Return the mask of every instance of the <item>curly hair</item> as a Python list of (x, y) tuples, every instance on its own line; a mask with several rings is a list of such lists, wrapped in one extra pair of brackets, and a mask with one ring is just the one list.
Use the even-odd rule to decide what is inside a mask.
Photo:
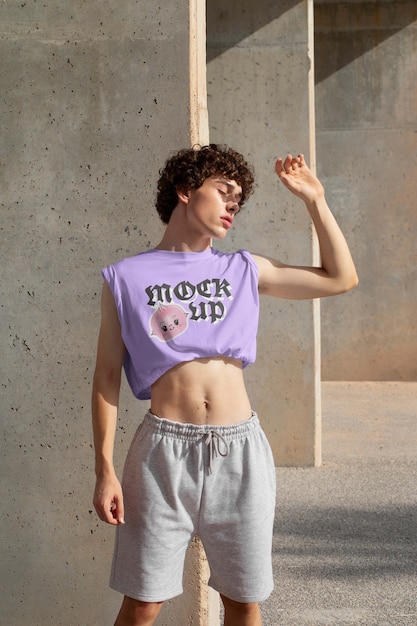
[(158, 189), (155, 206), (163, 223), (168, 224), (172, 213), (178, 202), (177, 189), (197, 189), (202, 186), (206, 179), (218, 175), (222, 175), (229, 179), (237, 182), (242, 188), (242, 197), (239, 203), (241, 207), (253, 191), (254, 183), (253, 167), (249, 165), (241, 154), (226, 146), (212, 144), (181, 150), (168, 159), (160, 172), (157, 188)]

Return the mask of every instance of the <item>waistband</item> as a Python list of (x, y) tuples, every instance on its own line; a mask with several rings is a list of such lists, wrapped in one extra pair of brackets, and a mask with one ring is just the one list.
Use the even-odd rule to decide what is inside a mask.
[(223, 439), (229, 439), (244, 438), (250, 433), (260, 429), (260, 423), (257, 415), (254, 411), (249, 419), (232, 425), (209, 425), (211, 424), (198, 425), (173, 421), (163, 418), (157, 416), (150, 411), (145, 414), (143, 425), (145, 425), (154, 432), (180, 439), (190, 441), (196, 441), (202, 438), (204, 435), (218, 433)]

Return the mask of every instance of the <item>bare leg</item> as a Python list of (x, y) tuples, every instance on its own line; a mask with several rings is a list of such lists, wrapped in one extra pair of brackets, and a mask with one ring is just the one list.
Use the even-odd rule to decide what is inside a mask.
[(224, 596), (221, 596), (225, 610), (224, 626), (262, 626), (262, 622), (261, 615), (258, 603), (242, 603), (236, 602)]
[(162, 606), (162, 602), (156, 603), (141, 602), (125, 596), (114, 626), (152, 626)]

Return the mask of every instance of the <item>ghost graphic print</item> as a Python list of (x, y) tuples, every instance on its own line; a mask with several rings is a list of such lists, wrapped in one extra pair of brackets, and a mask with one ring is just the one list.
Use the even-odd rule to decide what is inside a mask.
[(167, 305), (161, 304), (154, 312), (151, 317), (149, 322), (151, 331), (150, 335), (157, 338), (162, 342), (167, 342), (177, 337), (187, 330), (188, 326), (188, 314), (179, 304), (169, 304)]

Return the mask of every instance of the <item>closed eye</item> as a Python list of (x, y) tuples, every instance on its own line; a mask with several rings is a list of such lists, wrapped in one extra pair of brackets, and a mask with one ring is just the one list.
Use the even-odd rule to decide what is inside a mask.
[(223, 201), (229, 201), (233, 202), (233, 207), (228, 208), (236, 215), (240, 210), (240, 204), (242, 200), (242, 192), (241, 187), (234, 183), (230, 181), (222, 179), (216, 181), (218, 184), (217, 189)]

